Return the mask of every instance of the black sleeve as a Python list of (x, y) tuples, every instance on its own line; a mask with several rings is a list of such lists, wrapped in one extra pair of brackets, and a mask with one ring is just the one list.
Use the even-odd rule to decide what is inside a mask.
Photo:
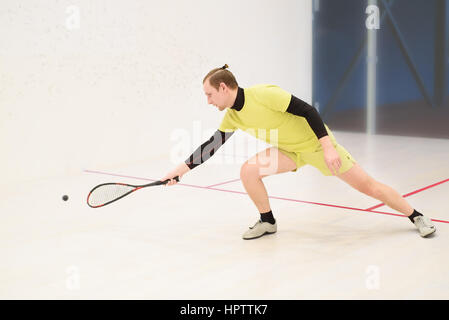
[(317, 110), (313, 107), (307, 103), (292, 95), (290, 103), (286, 111), (287, 112), (295, 115), (300, 116), (305, 118), (317, 137), (319, 139), (327, 135), (328, 135), (327, 131), (321, 118)]
[(232, 136), (234, 132), (224, 132), (217, 130), (211, 138), (200, 146), (195, 151), (189, 158), (184, 161), (190, 169), (192, 169), (198, 166), (206, 161)]

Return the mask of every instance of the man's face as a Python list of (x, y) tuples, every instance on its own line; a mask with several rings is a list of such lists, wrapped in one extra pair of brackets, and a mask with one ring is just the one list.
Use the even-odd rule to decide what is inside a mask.
[(221, 111), (223, 111), (226, 107), (227, 94), (226, 85), (225, 86), (223, 82), (218, 89), (218, 90), (209, 84), (209, 80), (206, 80), (203, 85), (204, 92), (207, 98), (208, 105), (209, 104), (213, 105), (216, 107)]

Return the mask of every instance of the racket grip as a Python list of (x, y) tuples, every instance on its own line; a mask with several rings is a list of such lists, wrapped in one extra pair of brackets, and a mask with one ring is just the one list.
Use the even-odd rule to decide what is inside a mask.
[[(168, 183), (171, 179), (168, 179), (161, 182), (164, 184)], [(177, 177), (171, 178), (174, 179), (178, 182), (179, 182), (179, 176), (175, 176)]]

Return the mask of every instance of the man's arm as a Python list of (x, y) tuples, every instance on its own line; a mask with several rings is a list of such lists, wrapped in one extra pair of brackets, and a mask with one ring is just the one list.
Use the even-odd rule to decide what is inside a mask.
[(203, 163), (207, 160), (231, 137), (234, 132), (224, 132), (217, 130), (213, 136), (207, 141), (200, 146), (188, 159), (181, 163), (174, 169), (168, 173), (162, 178), (159, 180), (164, 181), (168, 179), (172, 179), (164, 186), (169, 186), (173, 185), (178, 182), (172, 178), (178, 176), (180, 178), (186, 173), (199, 165)]
[(286, 112), (299, 116), (304, 117), (307, 121), (314, 132), (318, 139), (328, 136), (326, 129), (322, 120), (317, 110), (313, 107), (307, 103), (292, 95), (291, 100)]
[(188, 157), (185, 161), (185, 164), (191, 169), (196, 167), (203, 163), (211, 157), (212, 157), (215, 152), (232, 136), (234, 132), (224, 132), (217, 130), (211, 138), (195, 150), (193, 154)]

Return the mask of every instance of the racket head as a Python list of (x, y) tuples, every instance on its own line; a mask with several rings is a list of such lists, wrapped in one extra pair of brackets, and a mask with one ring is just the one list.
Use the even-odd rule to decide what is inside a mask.
[[(166, 179), (168, 180), (160, 181), (160, 180), (147, 184), (139, 186), (121, 183), (106, 183), (98, 185), (91, 190), (88, 195), (87, 200), (87, 204), (92, 208), (99, 208), (116, 201), (126, 196), (135, 191), (145, 187), (161, 185), (168, 183), (171, 179)], [(172, 178), (179, 182), (179, 176)]]
[(137, 190), (142, 187), (121, 183), (105, 183), (95, 186), (89, 193), (87, 199), (87, 204), (92, 208), (99, 208), (116, 201), (124, 197)]

